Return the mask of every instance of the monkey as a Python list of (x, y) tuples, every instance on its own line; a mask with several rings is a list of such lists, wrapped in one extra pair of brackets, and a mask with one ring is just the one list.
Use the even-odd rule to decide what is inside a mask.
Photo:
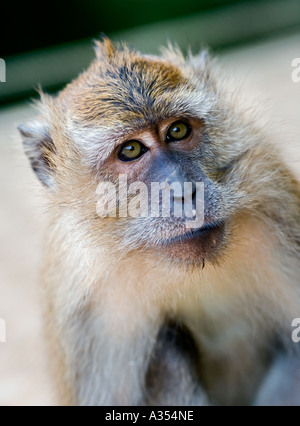
[[(123, 43), (115, 43), (105, 37), (95, 43), (95, 58), (87, 70), (54, 96), (41, 91), (37, 119), (19, 126), (25, 152), (38, 179), (47, 202), (48, 225), (44, 258), (41, 268), (41, 287), (45, 309), (45, 331), (49, 345), (49, 357), (58, 405), (102, 405), (196, 406), (221, 405), (300, 405), (300, 368), (299, 345), (291, 340), (291, 321), (300, 315), (300, 277), (300, 191), (299, 182), (282, 159), (282, 154), (256, 115), (238, 102), (238, 95), (231, 91), (211, 55), (204, 52), (184, 55), (178, 47), (170, 45), (158, 55), (145, 55)], [(113, 195), (122, 195), (124, 190), (120, 186), (112, 196), (97, 190), (102, 181), (116, 186), (120, 176), (126, 177), (128, 186), (140, 181), (150, 191), (152, 182), (171, 185), (180, 182), (183, 192), (169, 192), (170, 215), (162, 215), (160, 191), (158, 214), (120, 215), (120, 198), (113, 204)], [(141, 190), (128, 194), (128, 203), (151, 206), (151, 199)], [(97, 215), (97, 206), (105, 205), (116, 206), (117, 214)], [(193, 215), (189, 215), (184, 209), (186, 190), (190, 196)], [(203, 214), (198, 226), (188, 226), (201, 207)], [(203, 185), (203, 197), (197, 205), (197, 182)], [(175, 216), (175, 207), (183, 214)], [(190, 182), (189, 191), (183, 186)]]

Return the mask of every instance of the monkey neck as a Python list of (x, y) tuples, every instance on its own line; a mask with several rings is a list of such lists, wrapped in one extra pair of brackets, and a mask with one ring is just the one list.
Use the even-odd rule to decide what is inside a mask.
[[(59, 321), (72, 324), (63, 341), (69, 341), (73, 352), (77, 354), (78, 330), (80, 321), (89, 332), (82, 336), (84, 348), (89, 348), (92, 342), (98, 348), (95, 355), (97, 364), (109, 360), (112, 366), (121, 355), (128, 364), (134, 359), (136, 367), (131, 376), (133, 383), (128, 383), (127, 375), (114, 377), (124, 387), (135, 389), (134, 380), (140, 381), (144, 377), (160, 328), (170, 320), (183, 325), (188, 329), (195, 344), (201, 354), (203, 366), (201, 370), (208, 373), (203, 379), (216, 401), (227, 403), (218, 392), (225, 387), (233, 392), (227, 396), (229, 401), (249, 401), (264, 371), (266, 360), (267, 347), (277, 331), (275, 327), (284, 324), (290, 327), (290, 319), (298, 316), (298, 300), (295, 296), (295, 289), (298, 284), (298, 278), (287, 273), (289, 262), (296, 261), (287, 253), (283, 253), (278, 236), (263, 222), (254, 217), (246, 216), (235, 220), (229, 245), (217, 265), (207, 262), (204, 269), (168, 262), (153, 252), (129, 253), (125, 256), (119, 257), (107, 248), (96, 248), (85, 244), (82, 235), (74, 235), (66, 228), (56, 229), (49, 241), (49, 254), (45, 274), (45, 282), (54, 293), (54, 310), (59, 312)], [(234, 364), (235, 354), (239, 354), (239, 369)], [(122, 393), (116, 398), (126, 404)], [(290, 340), (290, 328), (283, 335)], [(246, 393), (239, 396), (240, 389), (246, 389)], [(255, 363), (257, 369), (254, 376), (252, 367)], [(216, 371), (221, 376), (220, 380), (215, 377)], [(224, 386), (214, 387), (221, 381)], [(247, 372), (241, 377), (239, 371)], [(262, 360), (258, 366), (256, 359)]]
[[(56, 273), (64, 284), (58, 290), (66, 295), (55, 300), (64, 300), (70, 313), (86, 301), (88, 295), (93, 294), (88, 299), (95, 305), (104, 303), (112, 306), (105, 311), (116, 313), (120, 319), (131, 314), (134, 305), (136, 315), (140, 311), (143, 316), (149, 311), (152, 316), (154, 306), (159, 317), (194, 318), (206, 317), (215, 322), (234, 322), (235, 317), (245, 318), (245, 322), (251, 322), (255, 318), (257, 328), (263, 323), (269, 322), (271, 326), (274, 313), (284, 321), (293, 314), (296, 318), (298, 301), (294, 297), (297, 278), (286, 273), (290, 263), (295, 261), (293, 257), (283, 251), (278, 237), (274, 232), (271, 223), (269, 229), (267, 223), (249, 215), (238, 217), (231, 228), (230, 242), (217, 264), (206, 263), (205, 268), (171, 262), (158, 256), (156, 252), (132, 252), (120, 257), (115, 253), (105, 248), (92, 248), (82, 243), (82, 236), (76, 235), (76, 241), (70, 233), (66, 244), (66, 236), (57, 238), (57, 232), (52, 240), (50, 250), (52, 258), (50, 262), (56, 262)], [(72, 303), (66, 304), (69, 294), (72, 294)]]

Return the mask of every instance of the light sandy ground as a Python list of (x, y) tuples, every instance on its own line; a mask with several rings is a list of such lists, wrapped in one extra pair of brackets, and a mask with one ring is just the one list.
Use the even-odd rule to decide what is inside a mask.
[[(42, 230), (45, 223), (45, 218), (39, 197), (39, 186), (20, 150), (20, 140), (15, 129), (17, 124), (24, 121), (34, 113), (29, 105), (25, 103), (0, 109), (0, 198), (1, 202), (0, 213), (0, 318), (5, 319), (7, 327), (7, 343), (0, 343), (0, 405), (47, 405), (53, 403), (49, 378), (47, 372), (45, 350), (42, 331), (38, 291), (38, 272), (42, 242)], [(279, 144), (286, 148), (286, 156), (293, 169), (299, 173), (300, 165), (300, 83), (293, 83), (291, 77), (292, 68), (291, 63), (293, 58), (300, 57), (300, 34), (295, 34), (228, 53), (221, 59), (229, 71), (236, 76), (237, 81), (244, 80), (241, 89), (250, 105), (253, 99), (262, 99), (266, 102), (265, 115), (269, 116)]]

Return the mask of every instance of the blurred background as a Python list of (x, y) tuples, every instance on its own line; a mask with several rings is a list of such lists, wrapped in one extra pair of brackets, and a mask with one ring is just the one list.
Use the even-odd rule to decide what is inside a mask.
[(16, 4), (11, 2), (1, 6), (2, 21), (10, 24), (0, 28), (0, 57), (6, 61), (6, 82), (0, 74), (0, 318), (6, 321), (6, 343), (0, 343), (0, 405), (47, 405), (55, 403), (46, 361), (46, 348), (42, 330), (42, 318), (39, 299), (39, 285), (38, 273), (43, 244), (43, 232), (46, 222), (39, 186), (22, 152), (20, 140), (15, 126), (31, 118), (35, 113), (30, 100), (36, 98), (36, 89), (40, 84), (46, 92), (55, 92), (87, 67), (93, 56), (92, 40), (104, 33), (114, 40), (125, 41), (145, 53), (158, 53), (160, 46), (168, 41), (177, 42), (184, 52), (190, 47), (194, 53), (203, 47), (209, 47), (217, 57), (226, 74), (238, 83), (239, 90), (246, 106), (259, 105), (264, 112), (268, 129), (278, 146), (283, 149), (283, 155), (296, 174), (300, 175), (300, 84), (292, 80), (292, 60), (300, 57), (300, 0), (116, 0), (67, 0), (61, 1), (54, 0), (39, 5), (30, 1)]

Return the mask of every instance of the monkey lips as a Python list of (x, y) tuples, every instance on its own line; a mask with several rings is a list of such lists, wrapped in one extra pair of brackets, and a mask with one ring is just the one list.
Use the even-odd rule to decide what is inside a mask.
[(199, 264), (197, 263), (204, 265), (205, 260), (214, 261), (219, 253), (224, 244), (225, 230), (225, 226), (224, 221), (220, 223), (210, 223), (203, 226), (201, 228), (189, 230), (184, 234), (161, 241), (161, 247), (164, 254), (173, 260), (182, 261), (186, 263)]

